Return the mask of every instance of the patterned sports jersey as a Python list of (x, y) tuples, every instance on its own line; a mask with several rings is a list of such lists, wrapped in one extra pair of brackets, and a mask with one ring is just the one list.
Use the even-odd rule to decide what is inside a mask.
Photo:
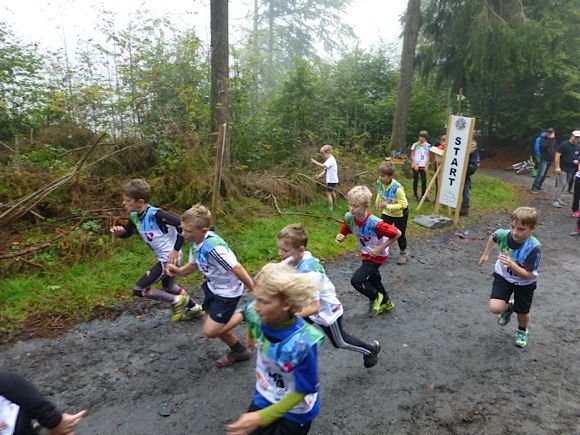
[[(300, 318), (296, 318), (296, 324), (279, 330), (280, 341), (275, 342), (269, 341), (263, 330), (264, 326), (261, 322), (254, 308), (255, 302), (251, 302), (246, 308), (244, 314), (251, 336), (255, 339), (257, 355), (256, 370), (256, 395), (259, 402), (267, 401), (267, 403), (256, 403), (260, 406), (268, 406), (279, 401), (292, 391), (303, 393), (307, 392), (303, 400), (294, 407), (284, 418), (300, 423), (311, 422), (318, 413), (319, 401), (317, 378), (317, 366), (316, 357), (312, 362), (312, 367), (304, 367), (309, 356), (317, 354), (317, 349), (323, 344), (324, 334)], [(317, 385), (303, 385), (308, 379), (312, 380)], [(306, 375), (307, 379), (298, 378), (298, 373)]]
[(14, 433), (16, 427), (17, 419), (20, 410), (20, 406), (12, 402), (4, 397), (0, 395), (0, 435), (10, 435)]
[[(498, 229), (493, 233), (493, 237), (497, 244), (500, 253), (508, 253), (513, 260), (522, 268), (528, 257), (534, 249), (541, 247), (540, 243), (535, 237), (531, 236), (517, 249), (513, 250), (508, 246), (508, 236), (511, 230), (503, 229)], [(529, 279), (523, 279), (514, 273), (498, 259), (495, 264), (494, 272), (501, 276), (507, 281), (513, 284), (520, 285), (528, 285), (537, 281), (538, 275), (538, 269), (542, 253), (538, 252), (536, 260), (533, 266), (532, 275)]]
[(319, 312), (308, 317), (314, 322), (321, 325), (328, 326), (335, 322), (343, 313), (343, 307), (337, 296), (335, 287), (326, 274), (324, 269), (319, 260), (311, 255), (310, 251), (305, 251), (301, 260), (296, 267), (297, 271), (303, 273), (310, 273), (315, 274), (322, 291), (316, 293), (315, 300), (319, 300), (320, 304)]
[(156, 215), (160, 209), (155, 207), (149, 206), (141, 216), (136, 212), (130, 212), (130, 220), (137, 229), (144, 242), (148, 245), (160, 262), (167, 263), (169, 254), (174, 248), (178, 236), (178, 232), (176, 228), (172, 226), (167, 226), (167, 233), (164, 233), (157, 222)]
[(383, 214), (394, 217), (403, 217), (403, 212), (408, 206), (408, 202), (405, 195), (403, 186), (397, 181), (393, 179), (390, 184), (385, 186), (379, 178), (377, 181), (377, 192), (376, 205), (382, 200), (385, 200), (388, 204), (388, 206), (381, 210)]
[(415, 165), (419, 167), (419, 168), (423, 168), (427, 167), (429, 160), (429, 148), (432, 145), (426, 142), (423, 146), (420, 142), (417, 142), (412, 145), (411, 150), (414, 151), (414, 159)]
[(212, 231), (208, 231), (203, 242), (199, 244), (194, 244), (190, 250), (190, 263), (196, 264), (207, 280), (207, 284), (211, 292), (219, 296), (229, 298), (238, 297), (243, 293), (244, 285), (231, 270), (239, 264), (235, 255), (224, 240)]
[[(370, 214), (362, 226), (360, 227), (356, 224), (355, 219), (352, 213), (348, 212), (345, 215), (344, 219), (350, 230), (358, 240), (362, 256), (368, 256), (372, 249), (386, 242), (387, 237), (378, 237), (375, 230), (377, 225), (382, 222), (379, 218), (374, 215)], [(388, 247), (379, 254), (380, 257), (387, 257), (389, 253), (389, 249)]]

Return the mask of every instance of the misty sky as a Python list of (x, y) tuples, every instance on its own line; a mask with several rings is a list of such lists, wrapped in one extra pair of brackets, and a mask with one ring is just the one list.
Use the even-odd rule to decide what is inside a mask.
[[(170, 15), (175, 23), (184, 28), (194, 26), (198, 35), (205, 41), (209, 41), (209, 0), (26, 0), (0, 0), (0, 15), (4, 21), (10, 24), (14, 32), (26, 42), (39, 42), (42, 48), (59, 48), (63, 46), (63, 32), (70, 47), (79, 39), (89, 39), (94, 33), (97, 11), (107, 9), (115, 12), (118, 28), (123, 28), (129, 21), (132, 13), (145, 6), (155, 16)], [(407, 0), (352, 0), (352, 4), (345, 15), (345, 22), (351, 26), (361, 41), (361, 48), (370, 48), (377, 45), (380, 41), (399, 43), (398, 39), (401, 33), (400, 16), (405, 11)], [(236, 42), (239, 31), (253, 5), (253, 0), (230, 0), (230, 42)]]

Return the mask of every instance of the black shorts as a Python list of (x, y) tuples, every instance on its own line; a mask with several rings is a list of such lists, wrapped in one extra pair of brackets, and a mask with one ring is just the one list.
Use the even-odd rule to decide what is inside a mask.
[(202, 305), (204, 310), (210, 317), (210, 318), (216, 322), (224, 324), (228, 322), (234, 313), (241, 297), (228, 298), (215, 295), (209, 288), (206, 281), (202, 286), (205, 298)]
[(336, 188), (338, 185), (338, 183), (326, 183), (326, 191), (329, 192), (333, 192)]
[(525, 314), (529, 313), (532, 303), (534, 291), (536, 288), (536, 282), (528, 285), (521, 286), (510, 283), (502, 277), (494, 273), (494, 280), (490, 297), (490, 299), (499, 299), (508, 302), (513, 292), (514, 295), (514, 312), (521, 314)]
[[(250, 435), (307, 435), (311, 426), (311, 422), (304, 424), (300, 424), (281, 418), (264, 428), (260, 428), (250, 433)], [(258, 411), (262, 408), (257, 407), (253, 402), (247, 411), (252, 412)]]

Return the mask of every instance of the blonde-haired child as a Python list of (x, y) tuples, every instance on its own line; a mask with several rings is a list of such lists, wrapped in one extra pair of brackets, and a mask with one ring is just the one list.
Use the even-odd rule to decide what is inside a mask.
[(349, 233), (353, 233), (359, 242), (362, 259), (362, 264), (354, 273), (351, 279), (351, 283), (355, 289), (366, 296), (370, 300), (369, 315), (374, 316), (391, 310), (396, 306), (390, 299), (382, 283), (379, 267), (388, 260), (389, 248), (401, 235), (401, 231), (395, 227), (384, 222), (372, 214), (368, 210), (372, 197), (371, 191), (365, 186), (355, 186), (348, 192), (347, 197), (350, 211), (345, 214), (342, 226), (336, 237), (336, 242), (341, 243)]
[(336, 200), (336, 195), (335, 190), (339, 183), (338, 174), (338, 168), (336, 160), (333, 154), (333, 150), (331, 145), (325, 145), (320, 148), (320, 152), (323, 156), (326, 162), (321, 163), (314, 159), (311, 159), (311, 162), (324, 169), (320, 173), (316, 175), (316, 178), (321, 178), (325, 176), (326, 186), (327, 206), (331, 211)]
[(248, 327), (248, 343), (254, 343), (257, 351), (255, 396), (248, 411), (235, 422), (226, 426), (226, 430), (229, 435), (239, 435), (251, 433), (255, 435), (274, 434), (307, 434), (312, 422), (319, 412), (318, 381), (318, 350), (323, 341), (323, 334), (295, 314), (310, 303), (318, 289), (316, 281), (309, 275), (296, 272), (291, 266), (282, 263), (265, 265), (255, 278), (254, 289), (255, 301), (249, 304), (244, 311), (244, 317)]
[(235, 316), (235, 310), (243, 292), (244, 286), (251, 290), (253, 286), (252, 280), (245, 269), (238, 261), (235, 255), (224, 240), (209, 228), (211, 221), (211, 213), (206, 207), (200, 204), (196, 204), (184, 213), (181, 218), (182, 226), (182, 234), (185, 241), (193, 242), (190, 252), (190, 260), (185, 266), (168, 265), (167, 271), (170, 276), (184, 276), (199, 270), (206, 279), (202, 287), (205, 296), (203, 306), (206, 313), (203, 330), (207, 338), (218, 338), (230, 347), (230, 351), (216, 362), (218, 367), (225, 367), (240, 362), (248, 360), (250, 356), (246, 348), (232, 333), (232, 329), (240, 323), (239, 314)]

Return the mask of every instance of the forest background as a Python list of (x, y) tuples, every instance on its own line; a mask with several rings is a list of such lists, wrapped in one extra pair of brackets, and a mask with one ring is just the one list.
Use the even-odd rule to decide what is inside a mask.
[[(342, 17), (349, 0), (255, 0), (240, 42), (229, 45), (227, 87), (228, 138), (218, 213), (225, 235), (231, 237), (251, 269), (274, 256), (272, 236), (286, 220), (269, 221), (271, 213), (308, 213), (324, 217), (307, 222), (321, 257), (335, 255), (343, 250), (321, 240), (337, 227), (336, 216), (325, 212), (321, 193), (308, 177), (316, 171), (309, 162), (323, 143), (335, 146), (345, 188), (360, 181), (373, 186), (378, 162), (393, 151), (406, 152), (419, 130), (440, 131), (448, 114), (457, 111), (456, 94), (465, 95), (460, 112), (478, 118), (477, 134), (483, 155), (528, 153), (541, 128), (554, 127), (563, 141), (580, 121), (580, 0), (409, 0), (408, 21), (412, 3), (417, 3), (418, 38), (413, 56), (414, 70), (402, 77), (412, 83), (404, 141), (391, 140), (400, 81), (400, 49), (384, 43), (365, 50), (347, 43), (356, 38)], [(178, 28), (170, 18), (153, 16), (143, 9), (124, 27), (119, 29), (113, 13), (102, 10), (96, 28), (103, 38), (76, 41), (74, 53), (66, 43), (60, 50), (41, 50), (38, 44), (23, 42), (17, 30), (0, 20), (0, 218), (3, 236), (0, 245), (0, 334), (9, 335), (23, 327), (56, 318), (78, 319), (129, 294), (126, 290), (149, 261), (140, 243), (112, 244), (105, 230), (124, 215), (120, 205), (120, 188), (129, 178), (144, 177), (152, 184), (155, 203), (179, 214), (195, 202), (210, 203), (214, 170), (216, 127), (212, 123), (212, 82), (211, 47), (199, 39), (195, 28)], [(497, 196), (486, 201), (513, 201), (510, 190), (495, 192), (491, 181), (482, 179)], [(31, 194), (33, 207), (7, 213)], [(227, 0), (221, 7), (227, 18)], [(302, 218), (291, 214), (287, 222)]]

